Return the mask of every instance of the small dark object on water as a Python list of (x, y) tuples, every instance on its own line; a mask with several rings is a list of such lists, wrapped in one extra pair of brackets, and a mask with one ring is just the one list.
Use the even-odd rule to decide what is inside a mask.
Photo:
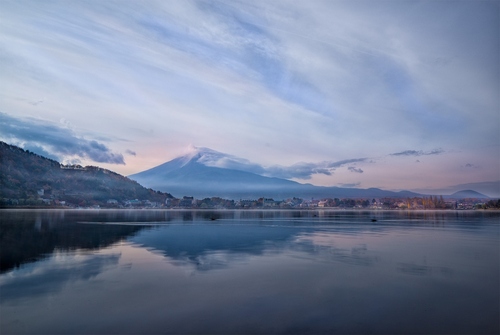
[(377, 222), (377, 219), (371, 219), (371, 222)]
[(215, 217), (211, 217), (210, 219), (211, 221), (215, 221), (217, 219)]

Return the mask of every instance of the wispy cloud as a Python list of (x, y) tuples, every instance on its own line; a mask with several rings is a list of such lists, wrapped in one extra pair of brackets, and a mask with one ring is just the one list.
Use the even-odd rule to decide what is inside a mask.
[(350, 166), (349, 168), (348, 166), (348, 170), (351, 172), (358, 173), (363, 173), (364, 171), (360, 168), (358, 168)]
[(332, 175), (336, 169), (349, 164), (359, 162), (363, 162), (367, 161), (367, 158), (353, 158), (355, 159), (350, 159), (338, 161), (325, 161), (317, 163), (309, 163), (303, 162), (288, 166), (272, 166), (265, 168), (265, 175), (281, 178), (290, 179), (294, 178), (301, 179), (310, 179), (314, 173), (315, 174)]
[(445, 152), (443, 149), (435, 149), (430, 151), (416, 150), (406, 150), (401, 152), (393, 153), (389, 154), (392, 156), (418, 156), (433, 155), (437, 155), (441, 154)]
[(0, 138), (8, 142), (14, 143), (47, 157), (59, 160), (72, 157), (78, 157), (100, 163), (121, 164), (125, 164), (124, 159), (122, 154), (114, 153), (105, 145), (97, 141), (83, 138), (76, 135), (71, 129), (63, 128), (58, 125), (45, 121), (32, 118), (17, 118), (4, 113), (0, 113)]

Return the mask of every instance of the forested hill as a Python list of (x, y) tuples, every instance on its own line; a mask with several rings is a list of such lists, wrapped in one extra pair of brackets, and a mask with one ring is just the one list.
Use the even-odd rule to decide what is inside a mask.
[(122, 201), (137, 199), (163, 203), (166, 198), (171, 198), (171, 194), (159, 192), (145, 188), (138, 183), (112, 171), (93, 166), (84, 167), (77, 165), (65, 166), (54, 160), (49, 159), (9, 144), (0, 141), (0, 199), (4, 202), (16, 199), (22, 204), (30, 205), (44, 201), (48, 203), (57, 203), (63, 201), (76, 205), (86, 206), (104, 203), (111, 199)]

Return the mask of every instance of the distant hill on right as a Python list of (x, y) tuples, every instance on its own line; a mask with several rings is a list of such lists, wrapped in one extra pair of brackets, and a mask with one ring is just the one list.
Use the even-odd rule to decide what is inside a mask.
[(480, 193), (473, 190), (463, 190), (454, 193), (445, 197), (449, 198), (460, 199), (468, 198), (483, 199), (489, 199), (489, 197), (485, 195)]
[[(500, 180), (497, 181), (483, 182), (460, 184), (451, 186), (445, 188), (435, 189), (413, 189), (412, 191), (422, 194), (430, 194), (437, 195), (444, 194), (442, 195), (449, 194), (451, 198), (455, 193), (469, 192), (465, 190), (473, 190), (484, 196), (491, 198), (500, 198)], [(475, 198), (482, 198), (476, 196)]]

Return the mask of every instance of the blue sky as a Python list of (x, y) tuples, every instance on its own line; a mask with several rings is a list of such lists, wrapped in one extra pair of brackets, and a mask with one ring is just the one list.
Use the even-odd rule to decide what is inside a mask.
[(142, 171), (184, 154), (190, 145), (206, 147), (238, 157), (249, 164), (301, 182), (333, 186), (379, 187), (389, 189), (428, 188), (500, 179), (500, 112), (499, 27), (500, 5), (498, 1), (80, 1), (4, 1), (0, 5), (0, 139), (68, 163), (99, 165), (126, 175)]

